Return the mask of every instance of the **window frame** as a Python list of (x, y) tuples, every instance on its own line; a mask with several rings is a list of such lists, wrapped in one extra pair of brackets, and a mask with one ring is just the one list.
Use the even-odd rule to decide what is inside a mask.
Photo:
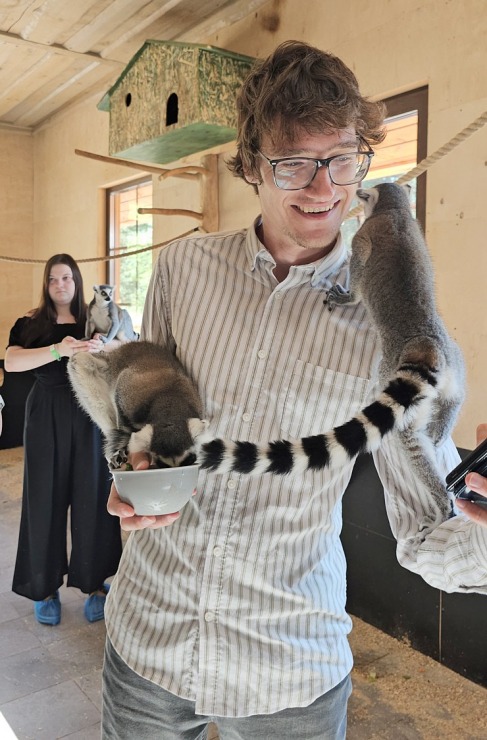
[[(114, 196), (121, 193), (135, 189), (142, 186), (151, 186), (152, 197), (153, 195), (153, 179), (151, 175), (147, 175), (134, 179), (128, 180), (112, 186), (106, 186), (105, 191), (105, 251), (107, 258), (105, 269), (105, 283), (116, 286), (115, 291), (114, 299), (119, 305), (127, 307), (130, 310), (129, 304), (125, 304), (120, 296), (121, 282), (120, 270), (123, 257), (114, 259), (113, 256), (123, 253), (119, 243), (114, 242), (118, 233), (120, 236), (120, 213), (118, 208), (114, 208)], [(138, 322), (135, 315), (131, 314), (134, 326), (138, 331)], [(139, 247), (125, 247), (126, 251), (131, 251)]]
[[(428, 87), (427, 85), (402, 93), (382, 99), (387, 109), (386, 119), (405, 114), (411, 111), (417, 111), (418, 118), (417, 131), (417, 151), (416, 155), (417, 163), (423, 160), (427, 155), (428, 97)], [(424, 232), (426, 231), (426, 203), (427, 175), (425, 171), (417, 179), (416, 204), (416, 218), (420, 223)]]

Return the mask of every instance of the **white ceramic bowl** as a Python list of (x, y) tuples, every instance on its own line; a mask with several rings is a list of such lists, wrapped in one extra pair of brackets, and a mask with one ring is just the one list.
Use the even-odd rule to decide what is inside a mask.
[(196, 487), (199, 465), (191, 465), (179, 467), (133, 471), (112, 470), (114, 482), (121, 499), (133, 507), (137, 515), (157, 515), (178, 512), (190, 500)]

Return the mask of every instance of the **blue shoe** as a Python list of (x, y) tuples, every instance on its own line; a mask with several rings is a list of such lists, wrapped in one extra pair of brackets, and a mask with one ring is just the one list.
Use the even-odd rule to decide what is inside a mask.
[(86, 599), (84, 607), (84, 615), (89, 622), (95, 622), (104, 619), (104, 611), (106, 596), (109, 590), (110, 586), (108, 583), (104, 583), (102, 587), (95, 592), (94, 592)]
[(41, 601), (36, 601), (34, 604), (34, 612), (36, 620), (41, 624), (56, 625), (60, 623), (61, 617), (61, 605), (58, 590), (54, 594)]

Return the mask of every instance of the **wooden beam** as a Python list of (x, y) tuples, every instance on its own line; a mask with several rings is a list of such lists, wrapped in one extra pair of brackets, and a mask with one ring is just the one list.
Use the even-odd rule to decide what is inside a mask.
[(107, 59), (94, 52), (78, 52), (67, 48), (58, 44), (48, 44), (27, 40), (18, 35), (0, 30), (0, 43), (9, 43), (18, 46), (28, 47), (43, 52), (48, 52), (80, 59), (81, 58), (85, 59), (87, 63), (91, 64), (96, 61), (99, 64), (114, 70), (123, 70), (126, 65), (122, 62), (115, 60)]
[[(73, 152), (77, 155), (112, 164), (124, 166), (159, 175), (168, 175), (172, 174), (172, 170), (152, 164), (151, 165), (136, 161), (106, 155), (102, 155), (85, 151), (76, 148)], [(187, 171), (189, 167), (183, 168), (177, 168), (186, 171), (176, 172), (175, 175), (183, 179), (197, 180), (199, 176), (197, 173), (193, 174)]]
[(171, 169), (166, 169), (159, 177), (160, 181), (172, 176), (179, 176), (183, 174), (191, 172), (195, 174), (206, 174), (206, 168), (201, 166), (188, 164), (177, 168)]
[(165, 215), (170, 215), (185, 216), (196, 219), (202, 221), (203, 219), (203, 214), (195, 211), (183, 209), (149, 208), (138, 208), (137, 211), (140, 214)]
[(204, 157), (202, 162), (206, 172), (203, 178), (202, 187), (202, 194), (201, 209), (203, 214), (202, 229), (208, 233), (217, 232), (219, 229), (219, 192), (218, 163), (218, 155), (212, 154)]

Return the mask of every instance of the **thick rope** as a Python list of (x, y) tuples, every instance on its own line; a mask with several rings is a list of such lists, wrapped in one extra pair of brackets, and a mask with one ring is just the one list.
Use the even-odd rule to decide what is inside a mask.
[[(421, 174), (487, 123), (487, 110), (448, 142), (424, 159), (408, 172), (399, 177), (395, 182), (400, 185), (404, 184), (417, 177)], [(100, 262), (105, 262), (130, 256), (151, 250), (162, 248), (178, 238), (183, 238), (200, 229), (196, 228), (167, 241), (140, 249), (114, 255), (108, 255), (100, 257), (86, 258), (77, 260), (78, 263)], [(29, 264), (45, 264), (46, 260), (25, 259), (0, 255), (0, 261)], [(347, 220), (358, 215), (362, 212), (362, 206), (358, 205), (351, 210), (347, 216)]]
[[(122, 253), (97, 257), (77, 259), (76, 262), (79, 263), (99, 262), (97, 261), (106, 262), (138, 254), (163, 247), (180, 238), (184, 238), (201, 230), (197, 227), (196, 227), (164, 242), (153, 245), (143, 248)], [(6, 256), (0, 256), (0, 261), (30, 264), (45, 264), (47, 260), (17, 258)]]
[(415, 178), (416, 178), (431, 166), (482, 127), (487, 123), (487, 110), (474, 121), (470, 125), (464, 129), (446, 144), (424, 159), (414, 168), (400, 177), (395, 183), (402, 185)]
[[(399, 185), (405, 184), (411, 180), (418, 177), (430, 167), (487, 123), (487, 110), (482, 114), (447, 143), (425, 158), (412, 169), (398, 178), (395, 182)], [(347, 220), (360, 214), (364, 208), (359, 204), (350, 211), (347, 216)]]

